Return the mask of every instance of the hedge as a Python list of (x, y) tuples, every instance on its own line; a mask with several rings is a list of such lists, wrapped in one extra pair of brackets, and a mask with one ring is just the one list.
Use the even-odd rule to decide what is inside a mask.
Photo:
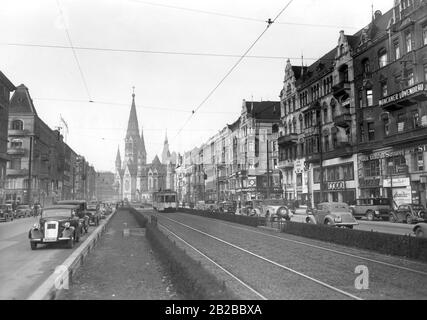
[(144, 215), (133, 208), (128, 209), (134, 216), (140, 226), (146, 228), (146, 236), (151, 246), (160, 260), (165, 266), (171, 276), (173, 281), (176, 286), (178, 291), (184, 295), (186, 299), (195, 300), (235, 300), (239, 299), (235, 296), (226, 288), (225, 283), (221, 282), (214, 276), (202, 267), (201, 263), (195, 260), (186, 254), (185, 250), (181, 249), (162, 232), (157, 227), (157, 220), (152, 217), (152, 221), (148, 223), (148, 219)]
[(422, 261), (427, 262), (427, 239), (423, 238), (418, 238), (407, 235), (399, 235), (382, 233), (370, 231), (352, 230), (341, 228), (337, 228), (320, 225), (291, 222), (283, 223), (282, 232), (323, 241), (331, 242), (360, 249), (365, 249), (389, 255), (399, 256)]
[(185, 213), (214, 219), (237, 223), (254, 227), (262, 226), (266, 226), (266, 219), (262, 217), (254, 217), (238, 215), (233, 214), (221, 213), (216, 213), (218, 212), (211, 213), (207, 211), (198, 210), (190, 209), (184, 209), (180, 208), (179, 211)]

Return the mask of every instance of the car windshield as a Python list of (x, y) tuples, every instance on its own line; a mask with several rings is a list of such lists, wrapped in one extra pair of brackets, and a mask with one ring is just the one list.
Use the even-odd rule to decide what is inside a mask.
[(391, 204), (390, 199), (374, 199), (374, 204), (377, 205), (389, 205)]
[(43, 219), (44, 218), (53, 217), (70, 217), (71, 215), (71, 213), (70, 209), (63, 209), (59, 208), (57, 209), (45, 209), (42, 214)]
[(265, 200), (262, 202), (266, 205), (279, 206), (284, 205), (284, 204), (283, 200)]
[(339, 212), (344, 210), (348, 210), (348, 206), (345, 204), (340, 205), (342, 204), (338, 205), (336, 205), (330, 206), (329, 210), (332, 212)]

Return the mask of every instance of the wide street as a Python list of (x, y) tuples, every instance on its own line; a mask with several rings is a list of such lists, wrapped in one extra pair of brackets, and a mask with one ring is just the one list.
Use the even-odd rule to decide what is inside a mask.
[[(198, 260), (225, 282), (243, 299), (425, 299), (427, 295), (427, 264), (337, 245), (256, 228), (180, 213), (151, 213), (156, 215), (161, 229), (166, 233), (189, 254)], [(357, 276), (356, 269), (366, 267), (368, 271), (368, 289), (358, 289), (355, 284)]]
[[(28, 231), (39, 218), (30, 217), (15, 220), (10, 222), (0, 223), (0, 299), (26, 299), (48, 276), (52, 274), (55, 270), (86, 238), (85, 236), (75, 245), (73, 249), (65, 249), (62, 245), (56, 244), (48, 246), (40, 245), (35, 252), (31, 250), (28, 238)], [(93, 231), (93, 226), (89, 231)]]

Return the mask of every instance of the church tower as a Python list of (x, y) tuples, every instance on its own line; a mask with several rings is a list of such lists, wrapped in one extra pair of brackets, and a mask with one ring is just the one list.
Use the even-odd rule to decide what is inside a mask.
[(132, 103), (128, 123), (127, 131), (125, 141), (125, 149), (124, 166), (133, 164), (135, 166), (137, 165), (139, 152), (140, 143), (139, 128), (136, 110), (135, 99), (135, 95), (133, 92), (132, 97)]
[(120, 171), (122, 163), (121, 161), (121, 157), (119, 147), (118, 148), (116, 158), (115, 165), (116, 171)]
[(167, 164), (169, 160), (171, 155), (169, 149), (168, 139), (167, 136), (167, 131), (165, 137), (164, 145), (162, 153), (162, 164), (166, 165)]

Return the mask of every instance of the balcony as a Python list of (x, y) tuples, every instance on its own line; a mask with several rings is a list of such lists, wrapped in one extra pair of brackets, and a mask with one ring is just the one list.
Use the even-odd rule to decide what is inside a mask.
[(9, 169), (9, 167), (6, 171), (6, 175), (9, 176), (24, 176), (28, 175), (28, 169)]
[(292, 160), (282, 160), (284, 161), (279, 161), (278, 166), (276, 166), (280, 169), (287, 169), (294, 168), (294, 161)]
[(9, 155), (25, 155), (25, 149), (23, 148), (8, 148), (7, 153)]
[(320, 153), (313, 153), (315, 154), (306, 155), (306, 161), (307, 163), (311, 163), (315, 164), (316, 163), (320, 163)]
[(387, 136), (384, 140), (384, 146), (392, 146), (400, 144), (405, 144), (413, 142), (421, 141), (425, 141), (427, 134), (427, 127), (421, 127), (414, 129), (410, 130), (396, 133), (392, 135)]
[(339, 142), (333, 150), (326, 152), (325, 153), (325, 159), (336, 158), (343, 158), (350, 157), (354, 154), (353, 145), (349, 142)]
[(427, 83), (420, 83), (415, 85), (414, 85), (394, 94), (388, 96), (380, 100), (379, 101), (379, 105), (386, 111), (393, 111), (401, 109), (407, 106), (413, 105), (419, 102), (427, 101)]
[(346, 81), (341, 81), (341, 82), (333, 86), (332, 89), (333, 96), (336, 98), (338, 98), (346, 94), (349, 94), (351, 89), (350, 84), (350, 82)]
[(352, 118), (351, 114), (349, 113), (344, 113), (340, 115), (334, 117), (334, 120), (335, 126), (343, 128), (347, 128), (351, 126)]
[(281, 146), (289, 145), (292, 144), (296, 144), (298, 141), (298, 134), (296, 133), (291, 133), (283, 136), (279, 137), (278, 141), (278, 145)]

